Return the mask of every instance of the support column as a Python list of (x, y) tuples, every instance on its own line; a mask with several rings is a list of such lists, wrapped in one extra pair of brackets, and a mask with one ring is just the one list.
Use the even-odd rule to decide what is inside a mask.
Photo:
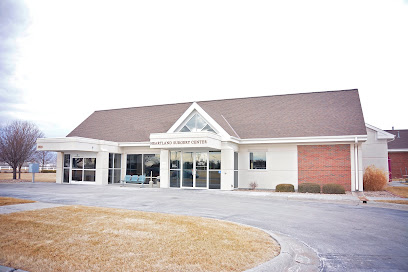
[(127, 154), (125, 153), (121, 153), (121, 180), (123, 181), (125, 179), (127, 163)]
[(169, 188), (170, 184), (169, 167), (169, 150), (161, 149), (160, 156), (160, 188)]
[(96, 173), (95, 184), (100, 185), (107, 185), (108, 183), (108, 177), (109, 157), (109, 152), (98, 152), (96, 158)]
[(63, 175), (64, 171), (63, 170), (64, 156), (63, 152), (57, 152), (56, 172), (56, 183), (62, 183), (63, 181)]
[(362, 143), (358, 143), (357, 147), (358, 149), (358, 153), (357, 151), (358, 157), (358, 170), (359, 186), (359, 191), (363, 191), (363, 178), (364, 170), (363, 166), (362, 149)]
[(233, 190), (234, 188), (234, 150), (231, 148), (221, 149), (221, 190)]

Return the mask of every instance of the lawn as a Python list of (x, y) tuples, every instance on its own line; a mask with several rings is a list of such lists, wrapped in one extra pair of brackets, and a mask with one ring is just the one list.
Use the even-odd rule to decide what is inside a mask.
[[(35, 176), (35, 182), (56, 182), (56, 173), (36, 173)], [(5, 181), (3, 182), (12, 181), (13, 173), (0, 173), (0, 181)], [(21, 173), (21, 180), (24, 181), (32, 181), (32, 173)], [(17, 174), (17, 179), (18, 177), (18, 172)]]
[(31, 203), (36, 202), (31, 200), (20, 199), (8, 197), (0, 197), (0, 206), (12, 205), (26, 203)]
[(38, 271), (243, 271), (268, 260), (279, 254), (280, 248), (276, 241), (263, 231), (257, 229), (236, 224), (212, 219), (115, 209), (78, 206), (68, 206), (54, 208), (0, 215), (0, 264), (33, 272)]
[(395, 195), (400, 196), (398, 197), (408, 198), (408, 187), (402, 186), (387, 186), (385, 190), (390, 192)]

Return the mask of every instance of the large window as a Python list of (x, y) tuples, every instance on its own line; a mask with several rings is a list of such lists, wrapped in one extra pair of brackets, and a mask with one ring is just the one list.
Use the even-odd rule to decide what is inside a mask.
[(266, 169), (266, 152), (250, 152), (250, 169)]
[(156, 154), (144, 154), (143, 156), (144, 166), (144, 174), (148, 177), (158, 177), (160, 174), (160, 155)]
[(126, 175), (146, 175), (146, 183), (149, 179), (158, 178), (160, 174), (160, 154), (127, 154), (127, 164)]
[(70, 154), (64, 154), (64, 158), (63, 169), (64, 170), (63, 177), (63, 182), (65, 183), (69, 183), (69, 179), (70, 165)]
[(96, 158), (72, 158), (72, 181), (80, 181), (95, 182), (96, 164)]
[(143, 172), (142, 165), (142, 154), (131, 154), (127, 155), (127, 163), (126, 174), (129, 175), (142, 175), (142, 170)]
[(214, 152), (210, 151), (209, 154), (209, 189), (220, 189), (221, 169), (221, 152), (218, 151)]
[(108, 182), (109, 184), (116, 183), (120, 183), (121, 175), (121, 154), (116, 154), (110, 153), (109, 156), (109, 163)]
[(186, 124), (186, 125), (181, 128), (180, 132), (197, 132), (208, 131), (215, 132), (204, 119), (200, 115), (196, 113), (191, 118)]
[(170, 154), (170, 187), (180, 187), (180, 166), (181, 156), (181, 152), (179, 151), (171, 151)]
[(238, 172), (238, 153), (236, 152), (234, 152), (234, 188), (238, 188), (238, 175), (239, 177)]

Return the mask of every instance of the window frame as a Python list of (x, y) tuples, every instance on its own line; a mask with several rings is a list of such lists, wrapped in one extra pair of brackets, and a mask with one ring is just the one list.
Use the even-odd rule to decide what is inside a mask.
[[(71, 160), (70, 175), (70, 182), (76, 182), (95, 183), (96, 181), (96, 157), (91, 157), (81, 156), (77, 157), (75, 156), (71, 156)], [(85, 160), (89, 159), (94, 161), (95, 168), (90, 169), (90, 168), (85, 167)], [(85, 172), (93, 172), (94, 174), (94, 179), (93, 181), (85, 180)], [(72, 179), (74, 175), (73, 172), (74, 171), (81, 171), (82, 176), (81, 180), (74, 180)], [(81, 159), (82, 161), (81, 160), (82, 167), (80, 168), (76, 166), (74, 168), (74, 165), (73, 160), (77, 160), (75, 159)]]
[[(120, 184), (122, 173), (122, 166), (121, 168), (122, 162), (122, 154), (120, 153), (109, 153), (108, 162), (108, 184)], [(114, 182), (116, 177), (114, 173), (118, 171), (119, 171), (119, 182)], [(120, 164), (119, 167), (115, 167), (117, 159), (117, 155), (119, 155), (120, 160)], [(109, 172), (113, 173), (110, 176)], [(112, 165), (111, 163), (112, 161)]]
[[(249, 151), (248, 154), (249, 154), (248, 161), (249, 162), (248, 169), (252, 171), (266, 171), (267, 169), (267, 151), (257, 150), (253, 150), (255, 151)], [(254, 153), (264, 153), (265, 155), (265, 168), (252, 168), (253, 166), (253, 162), (252, 164), (250, 163), (254, 160), (253, 159), (251, 160), (251, 155), (252, 153), (252, 158)]]

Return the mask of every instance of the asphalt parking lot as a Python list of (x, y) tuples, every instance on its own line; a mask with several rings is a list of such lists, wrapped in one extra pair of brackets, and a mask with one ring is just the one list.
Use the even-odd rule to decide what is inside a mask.
[(22, 183), (18, 184), (0, 184), (0, 196), (6, 196), (29, 199), (44, 202), (70, 205), (72, 204), (129, 209), (145, 211), (171, 213), (215, 218), (254, 226), (275, 233), (288, 236), (302, 242), (314, 250), (318, 256), (323, 271), (408, 271), (408, 211), (366, 206), (354, 203), (333, 203), (314, 201), (290, 200), (259, 195), (225, 192), (217, 190), (200, 190), (158, 189), (112, 186), (68, 185), (49, 183)]

